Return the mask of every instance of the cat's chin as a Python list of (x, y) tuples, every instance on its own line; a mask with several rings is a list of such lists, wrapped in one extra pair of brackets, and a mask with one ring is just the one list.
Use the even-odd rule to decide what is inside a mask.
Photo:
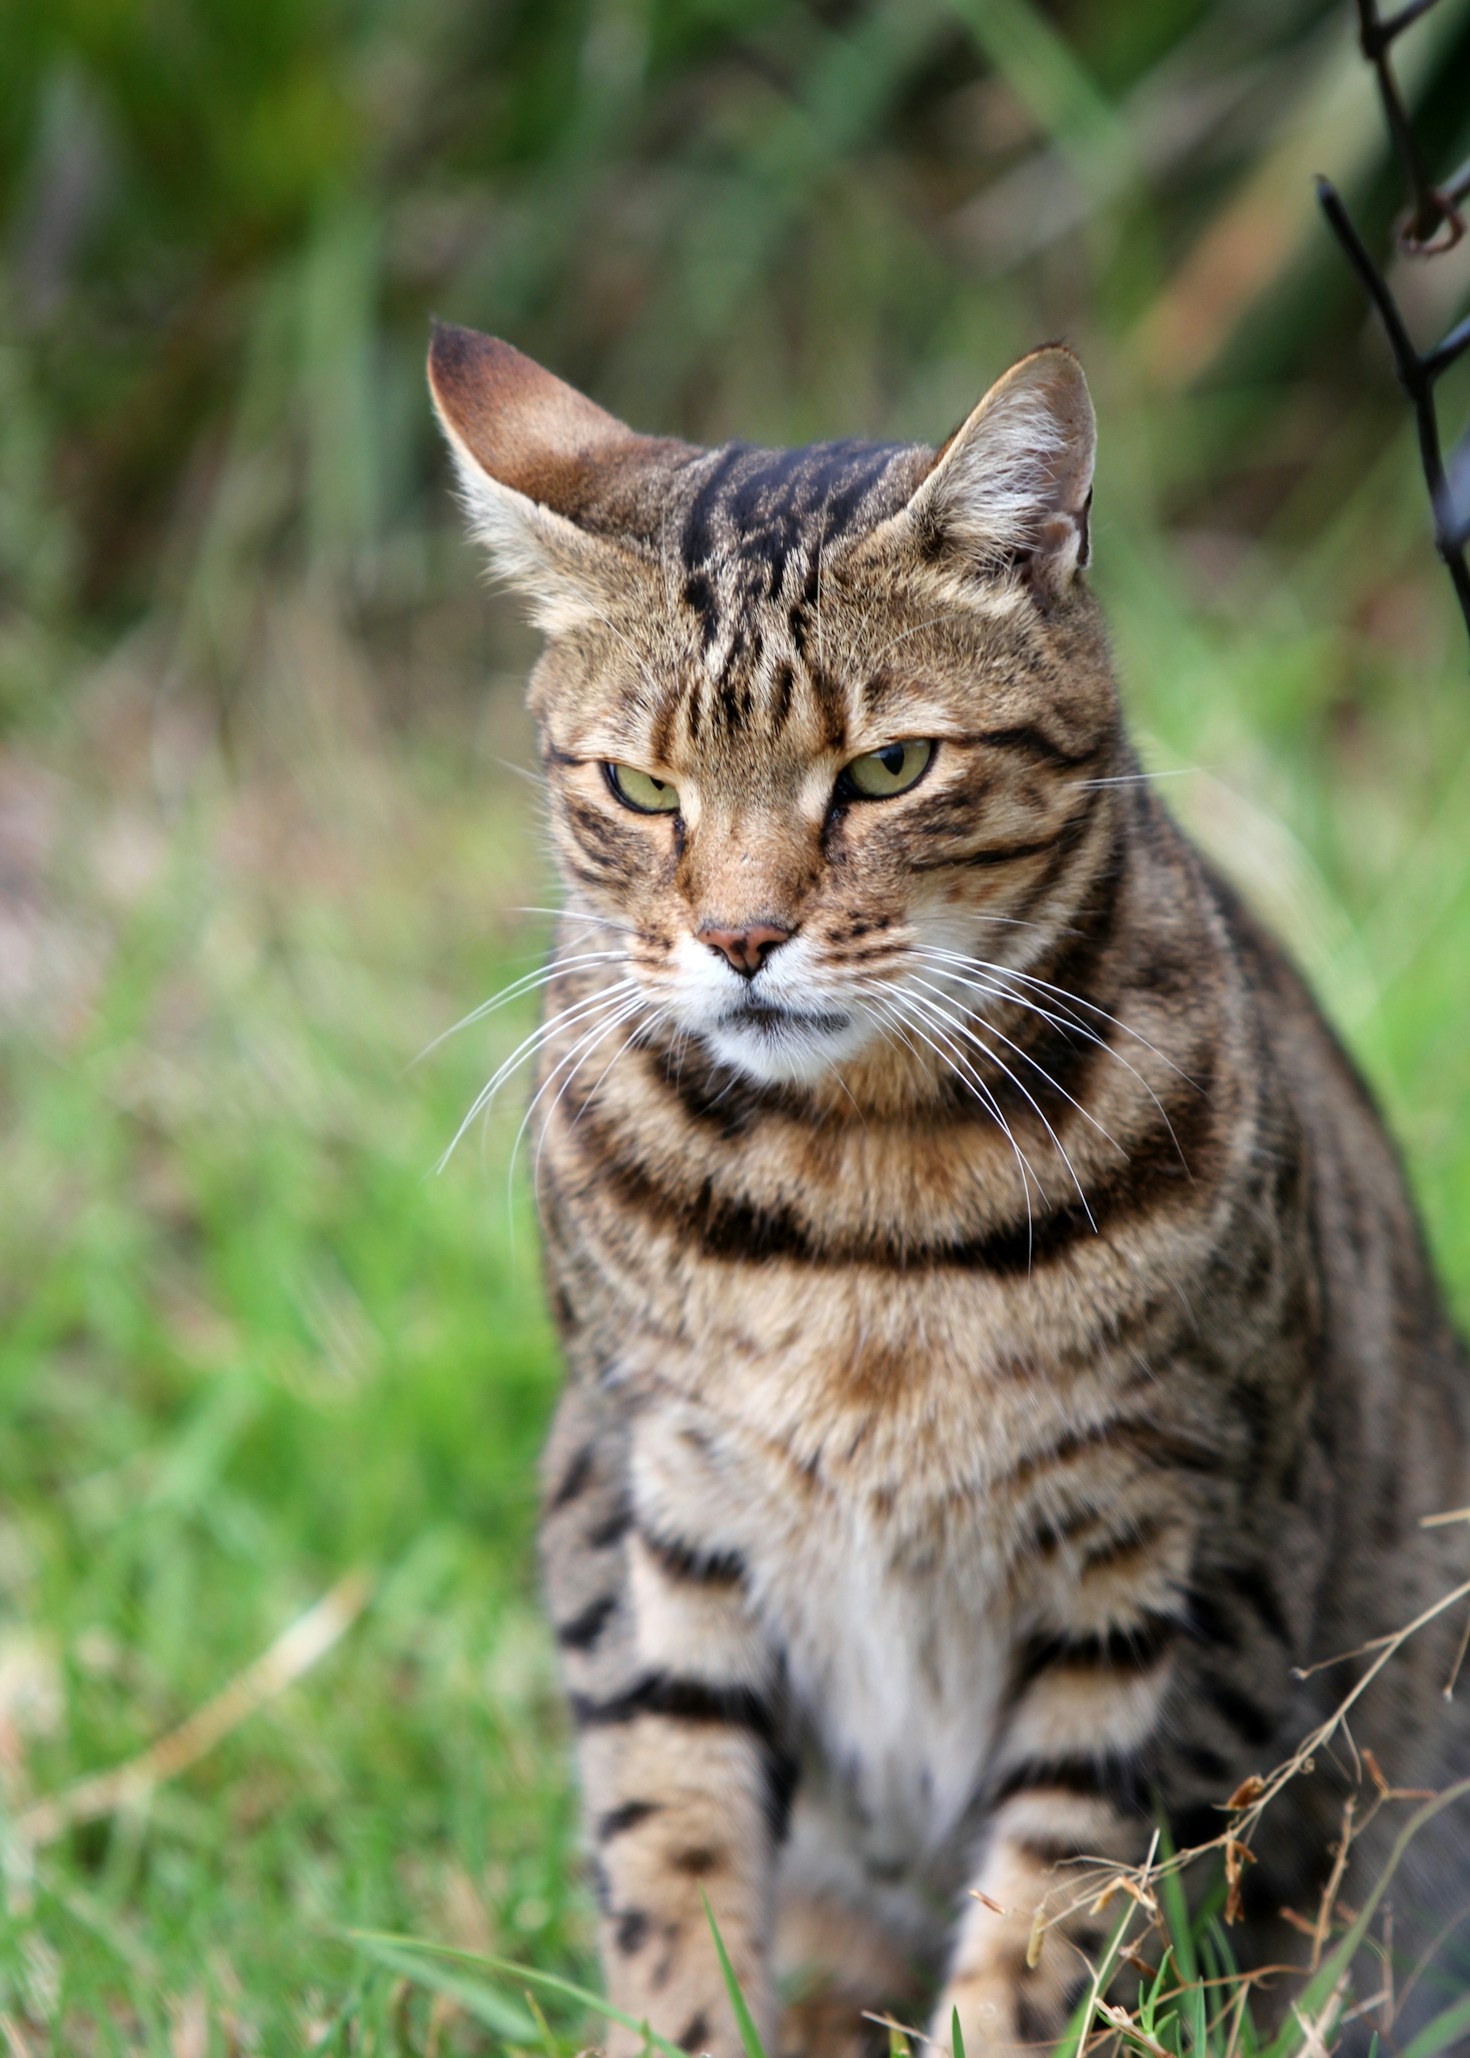
[(807, 1013), (775, 1008), (741, 1010), (703, 1027), (699, 1033), (707, 1048), (719, 1063), (758, 1083), (771, 1085), (812, 1083), (829, 1075), (835, 1062), (854, 1055), (869, 1041), (870, 1029), (852, 1015), (836, 1011)]

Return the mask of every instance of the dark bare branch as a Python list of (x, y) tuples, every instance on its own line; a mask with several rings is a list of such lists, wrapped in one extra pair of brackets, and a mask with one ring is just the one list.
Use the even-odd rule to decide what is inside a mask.
[[(1436, 380), (1470, 348), (1470, 317), (1455, 325), (1434, 349), (1418, 351), (1387, 279), (1370, 254), (1333, 184), (1320, 177), (1316, 189), (1326, 218), (1375, 311), (1387, 339), (1398, 378), (1414, 412), (1422, 466), (1433, 512), (1435, 546), (1447, 569), (1467, 627), (1470, 633), (1470, 570), (1465, 559), (1470, 539), (1470, 432), (1445, 459), (1435, 398)], [(1379, 19), (1376, 0), (1357, 0), (1360, 42), (1365, 58), (1374, 67), (1385, 117), (1410, 197), (1409, 211), (1399, 227), (1399, 242), (1409, 254), (1425, 258), (1453, 247), (1466, 231), (1459, 203), (1470, 196), (1470, 163), (1438, 187), (1430, 180), (1392, 68), (1391, 51), (1397, 38), (1431, 11), (1439, 0), (1410, 0), (1387, 18)]]

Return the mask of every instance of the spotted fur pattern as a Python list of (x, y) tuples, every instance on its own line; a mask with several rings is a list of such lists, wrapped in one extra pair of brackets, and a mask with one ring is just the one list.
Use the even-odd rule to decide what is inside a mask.
[[(1130, 752), (1086, 565), (1093, 422), (1076, 362), (1052, 349), (1016, 367), (944, 448), (697, 449), (639, 438), (502, 344), (441, 329), (430, 371), (474, 519), (551, 633), (532, 685), (567, 903), (540, 1061), (537, 1168), (550, 1288), (570, 1373), (545, 1462), (544, 1573), (576, 1729), (611, 2000), (690, 2051), (740, 2048), (700, 1898), (706, 1894), (763, 2034), (784, 2050), (857, 2050), (864, 2008), (931, 2009), (941, 2043), (957, 2007), (972, 2058), (1056, 2037), (1077, 2000), (1104, 1923), (1075, 1891), (1079, 1859), (1137, 1859), (1161, 1808), (1181, 1839), (1214, 1836), (1236, 1783), (1283, 1760), (1354, 1672), (1293, 1673), (1402, 1623), (1455, 1580), (1454, 1535), (1419, 1518), (1466, 1501), (1466, 1382), (1393, 1151), (1364, 1088), (1280, 951), (1172, 824)], [(1296, 1955), (1276, 1911), (1315, 1908), (1344, 1785), (1326, 1762), (1278, 1800), (1257, 1836), (1241, 1956)], [(1464, 1727), (1441, 1699), (1455, 1628), (1420, 1636), (1362, 1705), (1354, 1733), (1402, 1785), (1464, 1770)], [(906, 737), (936, 746), (915, 787), (881, 803), (842, 797), (845, 764)], [(761, 922), (788, 935), (746, 980), (698, 932)], [(676, 814), (630, 812), (608, 785), (608, 762), (644, 768), (678, 788)], [(1451, 1840), (1417, 1881), (1435, 1907), (1470, 1895)], [(1382, 1853), (1355, 1850), (1350, 1891)]]

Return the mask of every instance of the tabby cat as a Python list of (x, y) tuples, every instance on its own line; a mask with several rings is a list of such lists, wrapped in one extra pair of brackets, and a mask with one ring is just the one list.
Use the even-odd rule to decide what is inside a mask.
[[(943, 446), (697, 447), (636, 434), (501, 341), (438, 327), (429, 372), (475, 530), (548, 636), (531, 688), (567, 902), (541, 1043), (536, 1159), (550, 1290), (571, 1374), (547, 1455), (542, 1550), (576, 1729), (611, 2003), (691, 2052), (740, 2050), (702, 1897), (772, 2051), (858, 2050), (867, 2009), (927, 2007), (941, 2045), (957, 2008), (970, 2058), (1054, 2038), (1076, 2004), (1109, 1916), (1067, 1889), (1079, 1857), (1137, 1861), (1162, 1810), (1181, 1840), (1214, 1837), (1236, 1783), (1285, 1759), (1361, 1668), (1293, 1673), (1398, 1626), (1455, 1582), (1463, 1532), (1419, 1522), (1467, 1501), (1467, 1367), (1445, 1318), (1397, 1161), (1368, 1095), (1282, 953), (1171, 822), (1129, 748), (1087, 563), (1095, 420), (1080, 365), (1059, 346), (1021, 360)], [(1293, 1782), (1260, 1823), (1240, 1955), (1301, 1958), (1282, 1907), (1314, 1914), (1348, 1778), (1347, 1756)], [(1446, 1618), (1413, 1640), (1356, 1712), (1354, 1730), (1397, 1784), (1437, 1784), (1470, 1766), (1463, 1723), (1442, 1697), (1459, 1625)], [(1470, 1896), (1463, 1832), (1422, 1856), (1414, 1891), (1436, 1917)], [(1355, 1843), (1345, 1893), (1366, 1892), (1384, 1843)]]

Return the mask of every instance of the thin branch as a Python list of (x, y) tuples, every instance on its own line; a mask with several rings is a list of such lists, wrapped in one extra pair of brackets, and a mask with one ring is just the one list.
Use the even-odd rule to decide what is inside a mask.
[[(1470, 435), (1445, 459), (1434, 391), (1437, 379), (1470, 348), (1470, 317), (1460, 322), (1431, 351), (1419, 353), (1386, 278), (1369, 253), (1334, 185), (1319, 177), (1316, 189), (1324, 214), (1377, 315), (1388, 342), (1398, 380), (1413, 409), (1422, 467), (1432, 508), (1435, 547), (1447, 570), (1468, 631), (1470, 627), (1470, 568), (1465, 559), (1470, 537)], [(1374, 67), (1386, 120), (1410, 195), (1410, 210), (1398, 233), (1402, 246), (1412, 254), (1428, 257), (1454, 246), (1466, 231), (1458, 203), (1470, 195), (1470, 164), (1438, 188), (1430, 180), (1392, 69), (1391, 54), (1396, 39), (1431, 11), (1437, 0), (1409, 0), (1386, 19), (1379, 19), (1376, 0), (1357, 0), (1360, 45), (1368, 62)]]
[(1467, 317), (1448, 332), (1444, 339), (1422, 359), (1423, 367), (1429, 379), (1435, 380), (1470, 347), (1470, 317)]
[(1360, 44), (1365, 58), (1374, 67), (1386, 121), (1413, 201), (1405, 233), (1417, 245), (1427, 244), (1442, 226), (1446, 214), (1431, 183), (1391, 65), (1391, 48), (1398, 35), (1430, 11), (1437, 0), (1412, 0), (1385, 22), (1377, 18), (1376, 0), (1357, 0)]
[(20, 1839), (31, 1848), (50, 1843), (77, 1824), (93, 1821), (125, 1808), (143, 1805), (156, 1789), (196, 1763), (242, 1723), (309, 1671), (349, 1629), (370, 1599), (370, 1581), (361, 1571), (348, 1574), (207, 1703), (137, 1756), (116, 1767), (81, 1780), (57, 1794), (35, 1802), (18, 1816), (13, 1826)]

